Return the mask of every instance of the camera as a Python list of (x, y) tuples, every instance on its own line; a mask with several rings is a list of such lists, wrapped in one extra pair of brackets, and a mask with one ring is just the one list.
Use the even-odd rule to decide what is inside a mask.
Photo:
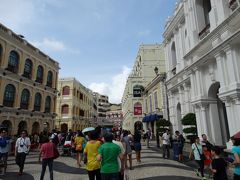
[(20, 145), (20, 147), (23, 147), (25, 145)]

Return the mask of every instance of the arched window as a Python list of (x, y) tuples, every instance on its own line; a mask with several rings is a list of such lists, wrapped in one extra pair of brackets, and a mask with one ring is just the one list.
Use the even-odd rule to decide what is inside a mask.
[(15, 51), (11, 51), (9, 55), (8, 64), (7, 70), (13, 72), (13, 73), (17, 73), (18, 69), (19, 61), (19, 56), (17, 52)]
[(70, 95), (70, 87), (68, 86), (64, 86), (62, 91), (62, 95)]
[(31, 60), (30, 59), (26, 59), (24, 69), (23, 76), (29, 79), (31, 79), (32, 75), (32, 70), (33, 64)]
[(24, 89), (22, 92), (21, 96), (21, 100), (20, 107), (22, 109), (28, 109), (29, 105), (30, 93), (28, 89)]
[(69, 112), (69, 107), (66, 103), (65, 105), (62, 105), (62, 108), (61, 113), (64, 114), (68, 114)]
[(3, 49), (1, 45), (0, 43), (0, 63), (2, 59)]
[(14, 106), (14, 102), (16, 90), (15, 86), (11, 84), (8, 84), (5, 88), (4, 96), (3, 105), (8, 107), (12, 107)]
[(43, 75), (44, 71), (42, 66), (40, 64), (37, 69), (37, 73), (36, 82), (41, 83), (43, 82)]
[(40, 93), (36, 93), (35, 96), (34, 107), (34, 111), (40, 111), (41, 109), (41, 103), (42, 97)]
[(49, 96), (46, 97), (45, 106), (45, 111), (46, 113), (50, 113), (51, 109), (51, 97)]
[(53, 75), (52, 71), (48, 71), (47, 80), (47, 85), (48, 87), (52, 87)]

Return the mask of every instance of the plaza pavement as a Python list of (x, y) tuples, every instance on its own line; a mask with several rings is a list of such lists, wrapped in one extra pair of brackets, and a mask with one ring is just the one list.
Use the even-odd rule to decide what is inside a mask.
[[(135, 154), (133, 154), (133, 160), (134, 170), (129, 170), (129, 174), (130, 180), (189, 180), (200, 179), (196, 177), (192, 167), (172, 160), (163, 159), (162, 156), (161, 151), (155, 147), (155, 144), (152, 144), (152, 148), (147, 148), (143, 144), (142, 157), (142, 164), (136, 164)], [(5, 176), (0, 176), (0, 179), (9, 180), (40, 180), (41, 166), (38, 161), (38, 156), (37, 152), (31, 152), (27, 157), (23, 176), (17, 176), (18, 167), (15, 164), (14, 157), (9, 156), (8, 167), (7, 172)], [(54, 163), (54, 180), (87, 180), (88, 178), (86, 170), (84, 168), (78, 168), (76, 164), (76, 160), (72, 157), (60, 156)], [(49, 174), (47, 168), (45, 175), (45, 180), (49, 180)]]

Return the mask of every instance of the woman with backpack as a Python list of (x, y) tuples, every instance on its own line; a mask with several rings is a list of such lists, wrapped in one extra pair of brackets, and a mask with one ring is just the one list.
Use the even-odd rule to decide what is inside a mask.
[(79, 131), (78, 130), (77, 135), (74, 139), (75, 151), (76, 149), (77, 157), (77, 164), (80, 168), (81, 166), (81, 161), (83, 153), (83, 148), (84, 140), (85, 142), (84, 136), (82, 132), (83, 131)]

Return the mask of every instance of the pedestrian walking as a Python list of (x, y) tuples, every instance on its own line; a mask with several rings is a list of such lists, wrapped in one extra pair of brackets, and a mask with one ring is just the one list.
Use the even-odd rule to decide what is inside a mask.
[(212, 163), (212, 167), (213, 179), (216, 180), (228, 180), (227, 173), (226, 174), (227, 163), (224, 159), (220, 157), (221, 149), (219, 147), (215, 146), (213, 147), (212, 148), (211, 153), (213, 157)]
[(185, 141), (185, 139), (182, 134), (181, 135), (179, 131), (175, 131), (176, 141), (177, 141), (178, 149), (179, 157), (178, 155), (179, 159), (178, 158), (179, 162), (182, 162), (183, 160), (183, 149)]
[(129, 141), (133, 141), (133, 137), (131, 140), (131, 136), (128, 136), (128, 131), (124, 130), (123, 133), (123, 137), (122, 141), (126, 144), (126, 150), (124, 155), (125, 157), (124, 156), (125, 162), (125, 168), (128, 168), (127, 161), (129, 158), (129, 166), (130, 170), (134, 169), (132, 167), (132, 151), (130, 143), (132, 143)]
[(82, 132), (83, 131), (79, 131), (78, 130), (77, 135), (74, 139), (75, 148), (77, 155), (77, 164), (80, 168), (81, 166), (81, 162), (83, 154), (83, 148), (84, 140), (85, 142), (84, 136)]
[(134, 149), (136, 153), (136, 158), (138, 163), (141, 163), (141, 151), (142, 147), (141, 146), (141, 131), (137, 129), (136, 128), (134, 135), (134, 139), (133, 137), (134, 141)]
[(4, 175), (6, 173), (7, 165), (8, 154), (9, 148), (9, 139), (7, 137), (7, 131), (5, 129), (1, 129), (0, 132), (0, 165), (1, 175)]
[(170, 156), (170, 136), (169, 131), (170, 130), (166, 129), (164, 134), (162, 135), (163, 147), (163, 158), (166, 158), (166, 155), (168, 159)]
[(206, 177), (204, 175), (204, 158), (205, 160), (203, 153), (202, 145), (200, 144), (200, 140), (198, 136), (197, 138), (196, 136), (195, 141), (192, 145), (192, 151), (190, 152), (189, 159), (192, 159), (194, 155), (194, 158), (197, 163), (199, 167), (197, 171), (196, 169), (196, 175), (199, 176), (199, 172), (201, 173), (202, 179), (202, 180), (206, 180)]
[(57, 150), (56, 143), (55, 145), (51, 136), (50, 141), (47, 138), (43, 143), (40, 150), (39, 159), (39, 163), (42, 156), (42, 168), (41, 173), (40, 180), (43, 180), (45, 174), (46, 168), (48, 165), (50, 177), (50, 180), (53, 180), (53, 161), (55, 157), (56, 159), (56, 155), (55, 153)]
[[(119, 133), (115, 135), (115, 140), (113, 140), (113, 143), (119, 146), (121, 150), (121, 154), (125, 154), (125, 150), (126, 146), (125, 143), (121, 142), (120, 135)], [(119, 180), (124, 180), (124, 176), (125, 164), (124, 158), (122, 159), (121, 160), (118, 156), (119, 171)]]
[(23, 173), (24, 166), (26, 157), (30, 150), (31, 143), (26, 130), (23, 130), (21, 133), (21, 137), (18, 138), (16, 142), (15, 149), (16, 164), (19, 166), (19, 170), (18, 175), (22, 175)]
[(100, 147), (98, 151), (99, 155), (98, 156), (98, 160), (101, 161), (101, 174), (102, 180), (119, 180), (119, 170), (118, 157), (122, 160), (123, 158), (123, 154), (122, 156), (120, 147), (112, 142), (113, 140), (113, 134), (108, 132), (104, 135), (104, 144)]
[(234, 155), (234, 162), (232, 163), (234, 166), (234, 180), (240, 180), (240, 139), (236, 139), (236, 137), (233, 142), (233, 145), (232, 152)]
[(101, 180), (100, 167), (100, 161), (97, 160), (98, 150), (100, 148), (101, 144), (101, 142), (97, 140), (98, 138), (98, 133), (95, 131), (90, 131), (88, 135), (89, 140), (86, 145), (84, 149), (84, 160), (86, 164), (86, 169), (88, 172), (88, 174), (89, 180), (95, 180), (96, 177), (96, 180)]
[(152, 134), (150, 128), (148, 128), (146, 132), (146, 142), (147, 148), (150, 148), (150, 141)]
[(206, 134), (202, 134), (201, 144), (204, 146), (206, 146), (208, 151), (211, 152), (211, 150), (213, 146), (208, 140), (208, 138)]

